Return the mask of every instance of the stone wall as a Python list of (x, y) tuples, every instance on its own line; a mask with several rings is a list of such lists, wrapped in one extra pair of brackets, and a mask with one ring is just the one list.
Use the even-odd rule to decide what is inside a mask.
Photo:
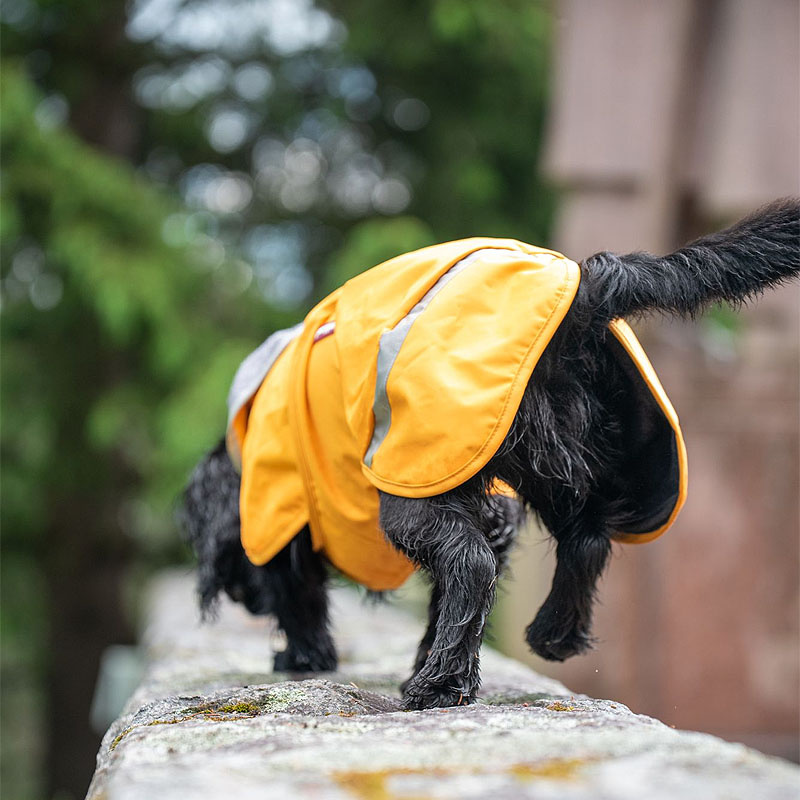
[(413, 712), (401, 711), (396, 688), (409, 666), (422, 625), (395, 608), (367, 606), (351, 589), (335, 591), (334, 620), (342, 664), (339, 672), (298, 681), (270, 671), (273, 638), (267, 621), (250, 618), (237, 607), (225, 604), (215, 625), (198, 625), (190, 577), (167, 573), (150, 589), (143, 642), (149, 664), (144, 680), (102, 742), (88, 800), (180, 800), (192, 798), (324, 798), (370, 800), (397, 798), (613, 798), (796, 798), (800, 789), (800, 770), (791, 764), (703, 734), (675, 730), (653, 719), (631, 713), (623, 704), (574, 694), (560, 684), (486, 648), (482, 657), (484, 680), (480, 703), (469, 707)]

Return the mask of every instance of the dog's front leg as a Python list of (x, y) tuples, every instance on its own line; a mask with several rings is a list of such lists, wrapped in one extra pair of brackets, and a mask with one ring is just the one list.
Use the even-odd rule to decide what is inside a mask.
[(434, 636), (429, 648), (423, 638), (419, 656), (426, 655), (419, 671), (404, 685), (403, 697), (407, 709), (418, 709), (466, 704), (474, 701), (479, 684), (479, 652), (487, 616), (493, 603), (497, 570), (497, 562), (479, 525), (473, 522), (456, 499), (445, 496), (423, 499), (402, 498), (381, 493), (381, 524), (390, 542), (429, 572), (434, 585), (433, 598), (439, 600), (439, 613), (430, 615)]

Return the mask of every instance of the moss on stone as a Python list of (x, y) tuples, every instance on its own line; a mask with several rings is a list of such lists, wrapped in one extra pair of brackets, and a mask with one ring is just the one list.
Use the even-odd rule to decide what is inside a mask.
[[(180, 714), (174, 717), (153, 720), (128, 727), (115, 737), (108, 748), (112, 752), (130, 732), (137, 728), (176, 724), (198, 718), (213, 721), (222, 721), (229, 720), (231, 716), (220, 716), (224, 715), (243, 715), (247, 718), (258, 716), (266, 710), (276, 710), (271, 708), (273, 697), (268, 695), (262, 702), (248, 701), (230, 702), (221, 704), (215, 703), (188, 707)], [(286, 692), (278, 701), (281, 705), (285, 705), (289, 702), (285, 695), (291, 695), (293, 692)]]
[(248, 714), (252, 716), (258, 715), (263, 709), (265, 707), (254, 702), (239, 702), (237, 703), (231, 703), (218, 706), (216, 710), (220, 713)]
[(264, 693), (262, 697), (256, 699), (239, 701), (232, 699), (225, 702), (211, 702), (185, 709), (186, 718), (200, 715), (208, 717), (218, 714), (245, 714), (251, 716), (256, 716), (268, 711), (275, 712), (283, 710), (292, 702), (302, 700), (304, 696), (302, 690), (281, 688), (275, 687)]

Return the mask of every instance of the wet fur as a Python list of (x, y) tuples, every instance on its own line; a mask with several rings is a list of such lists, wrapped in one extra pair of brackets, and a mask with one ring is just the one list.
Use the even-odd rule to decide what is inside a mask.
[[(417, 653), (411, 677), (401, 686), (406, 708), (427, 708), (472, 702), (479, 687), (479, 650), (487, 617), (516, 532), (527, 512), (537, 515), (556, 541), (557, 565), (550, 593), (525, 633), (531, 650), (550, 660), (562, 660), (590, 648), (592, 609), (596, 584), (609, 558), (611, 532), (623, 528), (632, 515), (616, 476), (637, 441), (629, 425), (633, 409), (623, 370), (607, 345), (610, 320), (655, 312), (692, 317), (714, 302), (741, 304), (769, 287), (796, 277), (800, 268), (800, 207), (796, 200), (784, 200), (760, 211), (727, 230), (701, 239), (667, 256), (596, 254), (581, 263), (582, 279), (573, 306), (534, 371), (507, 437), (489, 463), (469, 481), (442, 495), (415, 500), (380, 493), (380, 523), (388, 539), (429, 574), (432, 584), (428, 626)], [(274, 614), (288, 638), (288, 649), (276, 656), (274, 668), (298, 672), (336, 669), (337, 657), (329, 631), (324, 557), (312, 551), (307, 527), (271, 562), (257, 568), (246, 559), (239, 542), (238, 477), (221, 443), (198, 466), (185, 493), (184, 525), (198, 556), (200, 601), (206, 611), (222, 589), (255, 614)], [(490, 495), (485, 488), (498, 477), (514, 488), (521, 502)]]

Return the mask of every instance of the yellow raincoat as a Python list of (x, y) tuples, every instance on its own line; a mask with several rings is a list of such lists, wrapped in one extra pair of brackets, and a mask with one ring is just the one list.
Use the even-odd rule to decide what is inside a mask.
[[(535, 365), (569, 309), (581, 279), (579, 266), (561, 254), (513, 240), (474, 238), (430, 247), (392, 259), (358, 276), (320, 302), (299, 326), (273, 335), (240, 366), (229, 396), (228, 450), (242, 473), (240, 504), (243, 547), (253, 564), (265, 564), (309, 523), (313, 546), (349, 577), (375, 591), (396, 588), (413, 572), (415, 565), (388, 543), (378, 525), (378, 489), (400, 496), (427, 497), (453, 489), (477, 473), (491, 458), (507, 434)], [(642, 383), (648, 404), (668, 434), (668, 453), (657, 515), (642, 516), (657, 524), (647, 529), (618, 533), (620, 541), (648, 541), (667, 529), (677, 515), (686, 493), (686, 455), (677, 417), (635, 336), (625, 323), (617, 320), (609, 327)]]

